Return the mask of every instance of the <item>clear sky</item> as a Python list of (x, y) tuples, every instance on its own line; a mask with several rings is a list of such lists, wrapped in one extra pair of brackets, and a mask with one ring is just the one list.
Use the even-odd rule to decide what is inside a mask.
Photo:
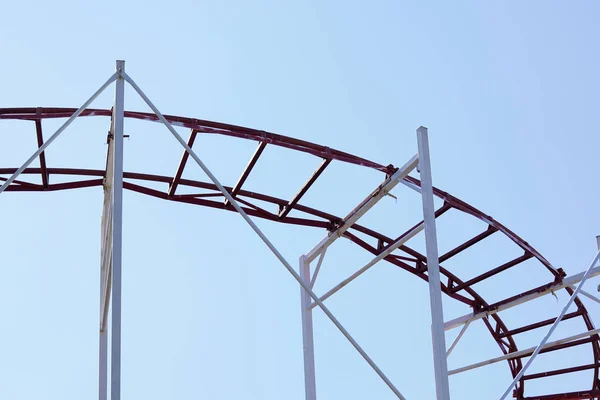
[[(126, 69), (163, 112), (242, 125), (305, 139), (387, 164), (401, 165), (416, 152), (416, 128), (424, 124), (430, 131), (434, 184), (483, 210), (522, 236), (555, 265), (573, 274), (586, 268), (596, 248), (594, 236), (600, 234), (596, 162), (599, 146), (598, 3), (593, 1), (463, 2), (338, 1), (256, 2), (57, 2), (21, 1), (4, 3), (0, 17), (0, 107), (37, 106), (79, 107), (113, 72), (115, 59), (126, 59)], [(125, 193), (123, 329), (123, 399), (304, 399), (299, 291), (296, 283), (237, 215)], [(0, 399), (92, 399), (97, 397), (97, 355), (99, 240), (102, 194), (99, 187), (72, 192), (0, 195), (2, 256), (0, 282)], [(327, 302), (335, 314), (409, 399), (434, 399), (427, 285), (392, 266), (381, 264)], [(390, 391), (319, 311), (315, 315), (318, 399), (394, 399)], [(125, 170), (173, 174), (182, 151), (161, 126), (128, 122)], [(49, 166), (100, 168), (105, 166), (107, 119), (78, 120), (47, 152)], [(333, 164), (305, 202), (343, 216), (381, 182), (381, 174)], [(319, 163), (317, 159), (280, 150), (268, 150), (247, 187), (289, 199)], [(197, 143), (198, 153), (225, 183), (232, 185), (254, 149), (254, 144), (204, 136)], [(506, 363), (500, 363), (450, 380), (453, 399), (498, 398), (511, 380)], [(397, 203), (389, 197), (364, 222), (393, 236), (419, 220), (417, 195), (399, 187)], [(18, 167), (36, 149), (32, 123), (0, 123), (0, 167)], [(328, 253), (316, 291), (322, 294), (370, 258), (343, 240)], [(322, 238), (325, 232), (258, 222), (292, 264)], [(448, 361), (452, 368), (502, 354), (482, 325), (472, 326)], [(473, 276), (503, 262), (503, 243), (457, 264), (457, 275)], [(551, 298), (506, 318), (515, 323), (534, 323), (532, 315), (556, 315), (565, 297)], [(449, 249), (457, 237), (469, 238), (469, 223), (451, 219), (440, 231), (440, 248)], [(507, 276), (482, 289), (491, 300), (500, 300), (522, 284)], [(560, 387), (570, 390), (590, 389), (591, 377), (587, 372), (569, 377)], [(446, 320), (469, 310), (444, 300)], [(593, 363), (589, 348), (562, 363)], [(129, 88), (126, 93), (127, 109), (146, 110)], [(108, 91), (93, 106), (110, 108), (113, 94)], [(519, 343), (521, 349), (535, 344), (543, 329)], [(534, 386), (541, 392), (559, 383), (548, 379)], [(520, 270), (520, 280), (538, 279), (533, 270)], [(562, 361), (548, 358), (533, 369), (538, 371)], [(205, 180), (198, 168), (189, 168), (185, 176)], [(580, 332), (583, 326), (566, 326), (558, 335)], [(56, 121), (44, 124), (46, 138), (60, 123)], [(588, 303), (592, 317), (599, 316), (597, 305)]]

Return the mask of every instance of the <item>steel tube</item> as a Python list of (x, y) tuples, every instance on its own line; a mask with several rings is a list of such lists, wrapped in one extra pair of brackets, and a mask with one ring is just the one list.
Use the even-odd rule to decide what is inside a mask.
[(313, 275), (311, 278), (310, 285), (311, 289), (314, 287), (317, 277), (321, 267), (323, 261), (326, 254), (326, 250), (322, 252), (318, 260), (317, 265), (315, 268), (315, 270)]
[(116, 65), (118, 77), (115, 87), (115, 103), (113, 111), (114, 137), (114, 145), (113, 218), (112, 245), (112, 315), (111, 338), (111, 400), (120, 400), (121, 396), (121, 324), (122, 318), (121, 314), (122, 286), (122, 245), (123, 185), (123, 138), (124, 116), (124, 61), (117, 61)]
[(446, 357), (448, 357), (454, 349), (466, 331), (470, 324), (470, 322), (466, 324), (462, 327), (462, 328), (458, 335), (455, 339), (450, 347), (447, 351), (446, 353)]
[[(470, 321), (474, 321), (499, 312), (516, 306), (535, 299), (566, 287), (579, 283), (586, 272), (581, 273), (566, 277), (563, 281), (549, 286), (537, 292), (524, 296), (518, 298), (508, 303), (501, 305), (494, 309), (480, 312), (473, 314), (473, 313), (445, 322), (444, 327), (445, 330), (449, 330), (461, 326)], [(600, 267), (596, 267), (591, 270), (588, 278), (600, 275)]]
[[(305, 400), (316, 400), (316, 377), (314, 351), (314, 341), (313, 324), (312, 311), (309, 307), (310, 303), (310, 297), (306, 291), (301, 288), (301, 306), (302, 328), (304, 363), (305, 395)], [(306, 283), (310, 282), (310, 263), (307, 262), (305, 256), (301, 256), (299, 262), (300, 276)]]
[[(452, 375), (478, 368), (506, 360), (529, 356), (538, 347), (532, 347), (530, 348), (506, 354), (480, 362), (455, 369), (449, 371), (448, 374)], [(558, 340), (553, 342), (547, 343), (543, 346), (544, 349), (565, 343), (567, 343), (580, 338), (587, 337), (600, 333), (600, 328), (592, 330)]]
[[(386, 257), (399, 247), (415, 236), (423, 230), (425, 224), (421, 223), (389, 246), (380, 254), (374, 258), (368, 263), (350, 276), (341, 282), (322, 296), (320, 298), (321, 303), (334, 294), (373, 266), (378, 262)], [(311, 309), (316, 307), (317, 303), (313, 302), (309, 308)]]

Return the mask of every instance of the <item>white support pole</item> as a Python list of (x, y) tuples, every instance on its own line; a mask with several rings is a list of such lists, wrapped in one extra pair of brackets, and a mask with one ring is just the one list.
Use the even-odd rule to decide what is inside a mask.
[(123, 138), (124, 116), (124, 74), (125, 65), (124, 61), (116, 61), (116, 67), (118, 76), (115, 87), (115, 102), (113, 110), (114, 136), (114, 180), (113, 185), (114, 195), (112, 243), (112, 301), (111, 352), (111, 400), (120, 400), (121, 396), (121, 330), (122, 252), (123, 177)]
[(500, 398), (500, 400), (504, 400), (508, 395), (535, 359), (541, 350), (545, 345), (560, 322), (579, 293), (582, 287), (600, 258), (600, 252), (599, 250), (583, 276), (577, 287), (572, 294), (559, 315), (554, 322), (527, 362), (515, 377), (509, 386)]
[(434, 203), (430, 157), (427, 128), (421, 126), (417, 130), (419, 165), (421, 180), (421, 189), (425, 230), (428, 276), (432, 322), (431, 326), (434, 364), (437, 400), (450, 400), (449, 388), (445, 336), (440, 281), (440, 277)]
[[(309, 294), (301, 287), (301, 306), (302, 328), (304, 363), (305, 393), (305, 400), (316, 400), (316, 377), (314, 351), (313, 320), (312, 311), (309, 307), (311, 300)], [(304, 255), (300, 257), (299, 264), (300, 276), (303, 281), (308, 284), (310, 283), (310, 263), (306, 261), (306, 257)]]
[(310, 251), (306, 255), (308, 262), (312, 262), (315, 258), (336, 240), (342, 236), (344, 232), (348, 229), (380, 200), (386, 195), (401, 181), (415, 168), (418, 162), (418, 156), (414, 155), (406, 164), (401, 167), (393, 174), (344, 218), (342, 225), (335, 230), (331, 232), (323, 239)]
[(173, 127), (172, 125), (156, 107), (133, 80), (126, 74), (124, 74), (126, 80), (144, 101), (152, 110), (169, 131), (210, 179), (229, 202), (269, 249), (278, 259), (292, 276), (317, 304), (323, 312), (377, 374), (400, 400), (404, 400), (405, 398), (350, 334), (324, 304), (320, 300), (310, 287), (310, 282), (305, 282), (286, 259), (257, 226), (234, 198), (223, 186), (215, 176), (202, 161)]
[(107, 386), (108, 372), (107, 368), (108, 358), (108, 350), (107, 329), (99, 331), (99, 400), (107, 400)]
[(27, 161), (16, 171), (7, 180), (0, 188), (0, 194), (44, 151), (67, 127), (109, 86), (109, 85), (117, 79), (117, 74), (113, 74), (79, 109), (75, 111), (63, 125), (50, 137), (46, 141), (43, 145), (39, 147)]

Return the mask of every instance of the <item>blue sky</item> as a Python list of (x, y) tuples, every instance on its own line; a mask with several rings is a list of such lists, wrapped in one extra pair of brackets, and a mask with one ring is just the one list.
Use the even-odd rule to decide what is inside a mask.
[[(416, 152), (415, 128), (424, 124), (430, 131), (434, 184), (483, 210), (522, 236), (555, 265), (571, 273), (582, 271), (593, 256), (600, 217), (596, 172), (598, 140), (598, 5), (593, 1), (467, 2), (309, 2), (72, 2), (50, 3), (21, 1), (6, 4), (0, 17), (1, 79), (0, 107), (35, 106), (78, 107), (114, 72), (114, 59), (125, 59), (128, 72), (163, 112), (258, 128), (316, 142), (386, 164), (401, 165)], [(123, 398), (303, 399), (299, 293), (296, 283), (236, 214), (155, 200), (126, 192), (123, 317)], [(29, 195), (9, 193), (0, 194), (2, 255), (0, 287), (0, 398), (88, 399), (96, 397), (99, 239), (102, 196), (99, 187), (80, 191)], [(427, 290), (425, 283), (388, 265), (380, 265), (330, 300), (331, 309), (409, 399), (434, 399)], [(392, 394), (320, 312), (314, 315), (319, 399), (358, 398), (393, 399)], [(380, 183), (381, 174), (333, 164), (305, 202), (343, 216)], [(127, 123), (126, 170), (172, 174), (181, 155), (177, 143), (160, 126)], [(49, 166), (103, 168), (107, 119), (77, 121), (48, 151)], [(317, 159), (276, 150), (266, 153), (248, 187), (290, 198), (318, 164)], [(203, 136), (197, 145), (199, 154), (226, 184), (233, 184), (253, 150), (254, 144)], [(509, 383), (508, 366), (500, 364), (450, 379), (454, 399), (497, 398)], [(398, 202), (389, 199), (365, 218), (365, 223), (389, 233), (399, 232), (418, 221), (418, 197), (406, 189), (397, 189)], [(342, 240), (328, 254), (317, 289), (321, 294), (370, 259)], [(36, 147), (32, 125), (1, 123), (0, 166), (19, 166)], [(258, 222), (292, 263), (322, 238), (323, 232)], [(452, 367), (501, 354), (482, 326), (472, 326), (449, 360)], [(474, 277), (476, 270), (500, 265), (505, 243), (465, 258), (456, 273)], [(533, 322), (529, 315), (557, 315), (563, 295), (506, 317), (515, 323)], [(440, 248), (448, 248), (458, 236), (467, 238), (476, 225), (452, 218), (440, 231)], [(499, 299), (518, 282), (502, 277), (484, 292)], [(589, 389), (591, 376), (582, 373), (563, 383), (573, 390)], [(131, 90), (126, 91), (126, 108), (146, 110)], [(447, 319), (469, 311), (445, 301)], [(108, 91), (93, 106), (110, 108), (113, 96)], [(533, 270), (520, 270), (520, 280), (539, 279)], [(204, 180), (198, 168), (190, 167), (186, 176)], [(589, 353), (573, 353), (572, 358), (592, 363)], [(582, 331), (580, 326), (568, 326), (556, 335)], [(542, 330), (527, 337), (531, 346), (543, 335)], [(59, 124), (55, 121), (44, 125), (46, 136)], [(590, 303), (592, 318), (599, 311)]]

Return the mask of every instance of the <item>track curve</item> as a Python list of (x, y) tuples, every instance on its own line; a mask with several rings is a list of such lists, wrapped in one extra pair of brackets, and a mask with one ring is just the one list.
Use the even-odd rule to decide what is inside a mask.
[[(301, 204), (300, 200), (331, 162), (344, 162), (380, 171), (383, 179), (396, 170), (392, 164), (384, 165), (335, 149), (269, 132), (204, 120), (175, 116), (164, 116), (174, 125), (190, 128), (190, 147), (197, 134), (218, 134), (258, 142), (258, 148), (237, 183), (225, 188), (238, 200), (249, 215), (281, 223), (333, 230), (343, 221), (341, 217)], [(446, 281), (440, 282), (442, 290), (446, 295), (471, 307), (474, 312), (491, 311), (522, 296), (543, 291), (554, 283), (561, 282), (566, 275), (562, 269), (556, 268), (529, 244), (502, 224), (470, 205), (442, 190), (434, 188), (434, 195), (443, 200), (443, 206), (436, 211), (436, 218), (448, 212), (462, 212), (487, 224), (486, 230), (440, 256), (440, 272)], [(543, 400), (560, 399), (597, 399), (600, 395), (599, 369), (600, 365), (600, 337), (594, 335), (587, 338), (547, 348), (546, 352), (563, 350), (575, 346), (588, 345), (593, 359), (591, 364), (523, 376), (515, 390), (514, 395), (517, 399)], [(243, 189), (243, 185), (267, 145), (282, 147), (309, 154), (322, 159), (323, 163), (294, 198), (288, 200)], [(124, 172), (124, 189), (166, 200), (220, 209), (235, 212), (212, 183), (181, 178), (188, 158), (184, 155), (175, 175), (169, 176), (132, 172)], [(523, 251), (523, 255), (471, 279), (463, 280), (443, 266), (444, 262), (495, 234), (504, 235)], [(42, 184), (17, 180), (6, 189), (12, 192), (39, 192), (76, 189), (103, 185), (104, 169), (50, 168), (40, 157), (40, 168), (27, 168), (23, 174), (42, 176)], [(472, 286), (531, 259), (536, 260), (542, 267), (539, 272), (546, 274), (548, 283), (493, 303), (488, 302)], [(570, 374), (583, 370), (594, 370), (591, 388), (575, 392), (565, 392), (528, 396), (525, 391), (525, 381), (558, 375)], [(536, 321), (526, 326), (509, 329), (497, 312), (482, 319), (488, 330), (505, 355), (519, 350), (515, 340), (515, 335), (552, 324), (553, 320)], [(0, 108), (0, 120), (22, 120), (34, 122), (39, 146), (43, 141), (41, 120), (70, 117), (77, 109), (67, 108), (39, 108)], [(403, 232), (396, 238), (391, 238), (360, 224), (354, 224), (343, 236), (373, 255), (377, 255), (386, 250), (387, 246), (410, 231)], [(384, 259), (390, 263), (427, 281), (426, 255), (404, 245)], [(567, 314), (564, 319), (580, 318), (588, 330), (594, 330), (594, 325), (586, 308), (580, 299), (576, 299), (577, 311)], [(154, 114), (126, 110), (125, 118), (159, 122)], [(102, 109), (86, 109), (80, 117), (110, 117), (113, 111)], [(522, 367), (522, 356), (507, 360), (512, 376), (516, 376)], [(16, 171), (17, 167), (0, 168), (0, 183)], [(177, 194), (177, 187), (204, 190), (199, 194)], [(278, 211), (272, 212), (258, 206), (252, 201), (258, 201), (273, 205)], [(168, 189), (163, 191), (148, 187), (148, 183), (162, 183), (168, 185)], [(419, 186), (421, 182), (410, 176), (405, 179), (409, 185)], [(51, 176), (62, 176), (62, 183), (50, 183)], [(301, 216), (288, 216), (292, 210)]]

